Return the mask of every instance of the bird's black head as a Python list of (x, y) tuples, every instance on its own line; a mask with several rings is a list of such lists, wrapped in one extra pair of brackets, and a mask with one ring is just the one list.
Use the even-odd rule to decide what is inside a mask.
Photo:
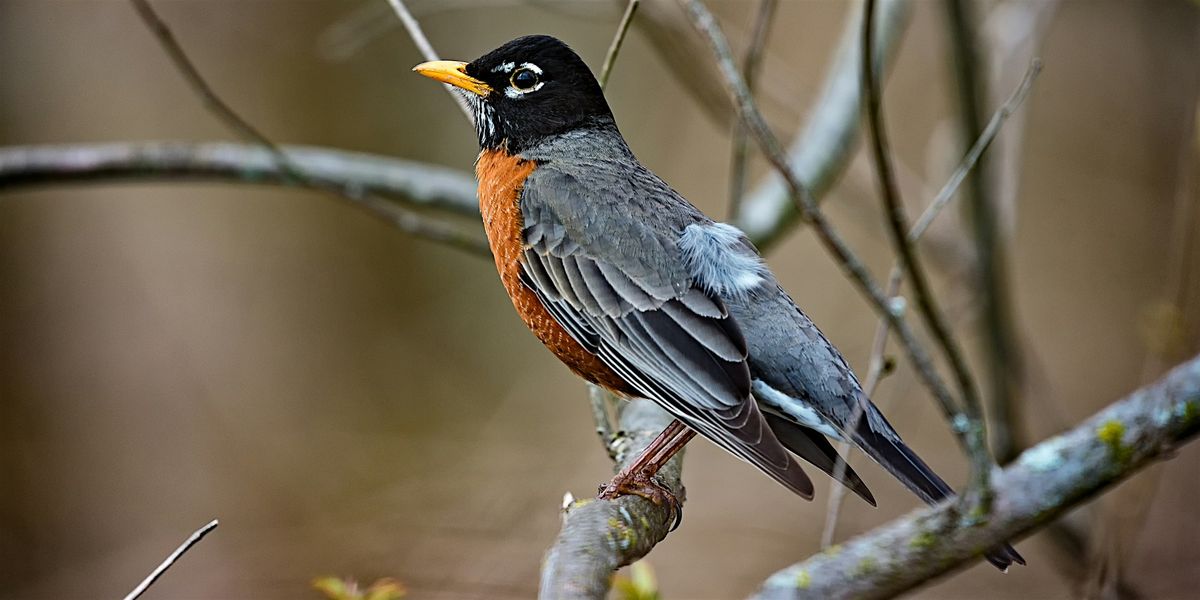
[(583, 127), (615, 127), (611, 112), (596, 79), (581, 58), (562, 41), (546, 35), (533, 35), (515, 39), (469, 63), (438, 61), (419, 65), (413, 69), (421, 74), (454, 86), (466, 96), (475, 110), (475, 123), (481, 147), (487, 149), (505, 148), (513, 154), (546, 137)]

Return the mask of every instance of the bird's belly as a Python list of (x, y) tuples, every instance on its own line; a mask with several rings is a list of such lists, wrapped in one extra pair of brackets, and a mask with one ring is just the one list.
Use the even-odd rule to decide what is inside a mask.
[(480, 154), (476, 167), (481, 214), (487, 236), (501, 280), (517, 312), (525, 324), (544, 345), (569, 368), (584, 379), (623, 395), (633, 395), (632, 388), (596, 356), (579, 344), (547, 311), (536, 294), (521, 282), (520, 273), (524, 250), (522, 237), (523, 223), (519, 202), (524, 181), (536, 167), (536, 163), (499, 151), (485, 151)]

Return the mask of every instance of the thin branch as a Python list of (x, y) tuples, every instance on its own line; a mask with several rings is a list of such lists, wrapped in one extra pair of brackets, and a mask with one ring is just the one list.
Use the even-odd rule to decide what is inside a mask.
[(1042, 61), (1038, 58), (1034, 58), (1027, 69), (1019, 86), (993, 115), (985, 128), (936, 197), (914, 224), (908, 235), (910, 241), (915, 242), (921, 237), (944, 208), (955, 196), (961, 184), (996, 138), (1001, 128), (1007, 120), (1025, 100), (1042, 68)]
[[(398, 160), (380, 156), (313, 147), (285, 146), (273, 151), (259, 146), (235, 143), (129, 142), (125, 143), (56, 145), (0, 148), (0, 192), (40, 186), (113, 181), (177, 181), (185, 179), (261, 185), (270, 184), (301, 187), (332, 193), (408, 233), (485, 256), (490, 253), (480, 234), (470, 234), (432, 216), (421, 215), (396, 203), (404, 203), (411, 207), (479, 218), (473, 178), (464, 173), (434, 165)], [(274, 152), (280, 153), (293, 168), (286, 172)]]
[(147, 0), (131, 0), (136, 10), (187, 82), (203, 100), (206, 107), (238, 134), (256, 143), (266, 149), (278, 172), (293, 183), (328, 192), (350, 202), (391, 223), (403, 231), (477, 253), (487, 253), (487, 248), (477, 241), (440, 222), (411, 212), (367, 193), (360, 187), (331, 187), (318, 180), (313, 180), (303, 171), (272, 141), (241, 117), (215, 93), (186, 54), (167, 25), (157, 14)]
[[(933, 201), (927, 207), (908, 233), (908, 241), (915, 246), (930, 225), (954, 197), (958, 187), (984, 151), (988, 149), (1009, 116), (1021, 105), (1028, 94), (1041, 68), (1041, 61), (1035, 58), (1029, 66), (1019, 86), (996, 112), (980, 137), (971, 148)], [(867, 397), (874, 397), (876, 388), (884, 373), (886, 362), (884, 356), (889, 331), (887, 318), (881, 318), (878, 323), (870, 357), (868, 361), (868, 371), (864, 388)], [(846, 490), (846, 486), (832, 486), (828, 501), (826, 521), (821, 540), (821, 547), (826, 548), (832, 543)], [(854, 446), (848, 442), (840, 442), (838, 448), (839, 458), (834, 470), (834, 480), (840, 480), (854, 452)], [(890, 273), (887, 293), (889, 298), (896, 299), (903, 277), (903, 272), (899, 264), (894, 264)], [(860, 407), (850, 421), (855, 424), (862, 417)]]
[(758, 592), (757, 599), (844, 598), (882, 598), (895, 596), (980, 558), (982, 549), (1028, 534), (1156, 461), (1173, 455), (1176, 448), (1200, 434), (1200, 356), (1181, 364), (1155, 384), (1141, 389), (1113, 404), (1071, 430), (1031, 448), (994, 477), (996, 495), (987, 522), (963, 528), (953, 501), (922, 509), (840, 545), (837, 552), (825, 552), (771, 575)]
[(123, 600), (134, 600), (142, 594), (185, 553), (219, 525), (218, 520), (214, 519), (193, 533), (156, 568), (127, 595)]
[[(988, 186), (988, 167), (985, 161), (972, 170), (967, 179), (967, 207), (975, 248), (978, 297), (981, 303), (983, 348), (988, 363), (989, 399), (993, 414), (1015, 410), (1015, 383), (1020, 377), (1020, 366), (1011, 328), (1011, 310), (1003, 244), (995, 212), (996, 208)], [(983, 129), (981, 120), (983, 80), (977, 74), (979, 70), (978, 48), (970, 6), (962, 0), (946, 0), (945, 4), (958, 86), (962, 127), (961, 132), (965, 145), (977, 140)], [(1011, 459), (1016, 450), (1006, 428), (996, 441), (1001, 459)], [(1014, 414), (1002, 414), (995, 421), (1010, 423), (1016, 419)]]
[(615, 34), (606, 54), (599, 78), (599, 83), (602, 90), (606, 88), (611, 72), (638, 7), (640, 0), (629, 0)]
[(954, 375), (962, 401), (962, 410), (953, 416), (952, 423), (956, 430), (965, 432), (969, 456), (972, 464), (974, 491), (980, 495), (981, 504), (986, 510), (991, 493), (987, 483), (993, 461), (988, 453), (985, 428), (982, 418), (982, 411), (974, 381), (958, 344), (941, 314), (923, 268), (907, 235), (909, 227), (891, 162), (879, 91), (872, 61), (874, 37), (873, 32), (875, 0), (866, 0), (863, 23), (862, 75), (864, 83), (871, 150), (880, 184), (890, 237), (912, 287), (917, 306), (926, 326), (939, 346)]
[[(426, 61), (433, 61), (440, 60), (438, 55), (424, 34), (418, 22), (408, 9), (403, 0), (388, 0), (393, 10), (404, 26), (410, 37)], [(451, 86), (447, 84), (442, 85), (454, 100), (470, 123), (474, 124), (474, 114), (466, 99)]]
[[(837, 263), (879, 314), (885, 316), (896, 331), (918, 375), (933, 394), (947, 419), (951, 421), (957, 413), (952, 396), (936, 371), (930, 358), (903, 318), (903, 312), (896, 310), (863, 265), (824, 216), (812, 196), (791, 167), (777, 140), (767, 126), (748, 91), (734, 62), (726, 40), (710, 11), (699, 0), (679, 0), (697, 30), (707, 39), (716, 58), (724, 81), (737, 106), (740, 115), (767, 158), (784, 179), (790, 195), (799, 207), (803, 216), (812, 224), (819, 239)], [(965, 447), (967, 442), (962, 432), (955, 429), (959, 440)]]
[[(788, 164), (816, 200), (822, 199), (851, 161), (857, 144), (863, 98), (859, 70), (861, 45), (860, 40), (862, 4), (859, 0), (847, 13), (841, 36), (821, 89), (804, 123), (788, 147)], [(760, 249), (766, 251), (782, 239), (800, 220), (802, 212), (794, 201), (782, 176), (773, 171), (747, 194), (733, 223), (745, 232)], [(911, 3), (907, 0), (882, 0), (877, 11), (876, 63), (886, 72), (898, 52), (899, 41), (907, 26)]]
[[(668, 534), (675, 519), (671, 507), (656, 505), (640, 496), (628, 495), (613, 500), (585, 499), (571, 502), (564, 510), (562, 527), (552, 547), (548, 550), (542, 565), (539, 598), (556, 599), (601, 599), (606, 598), (614, 571), (643, 557)], [(614, 470), (618, 470), (632, 461), (671, 421), (672, 417), (648, 400), (638, 399), (630, 402), (621, 414), (620, 426), (628, 434), (612, 439), (610, 455), (616, 456)], [(671, 459), (657, 476), (682, 502), (684, 498), (681, 480), (682, 452)]]
[[(159, 17), (147, 0), (130, 0), (139, 15), (155, 37), (190, 87), (202, 100), (205, 106), (230, 128), (245, 139), (253, 141), (274, 151), (278, 150), (273, 142), (239, 115), (215, 93), (205, 80), (178, 42), (173, 33), (163, 20)], [(281, 166), (285, 166), (287, 161), (281, 161)]]
[[(864, 387), (864, 393), (867, 398), (875, 399), (878, 386), (885, 374), (886, 363), (885, 352), (890, 331), (887, 320), (881, 318), (877, 327), (868, 364), (867, 378)], [(844, 485), (833, 485), (828, 496), (826, 518), (822, 533), (820, 546), (823, 550), (832, 544), (844, 499), (848, 488)], [(850, 441), (843, 441), (838, 443), (835, 466), (832, 475), (833, 481), (842, 481), (848, 468), (855, 447)], [(888, 286), (887, 294), (894, 302), (898, 297), (901, 278), (899, 270), (893, 270)], [(849, 430), (855, 431), (863, 415), (865, 404), (857, 403), (851, 417)]]
[[(771, 23), (778, 5), (778, 0), (760, 0), (759, 8), (756, 14), (750, 41), (743, 59), (742, 72), (749, 90), (754, 94), (758, 70), (764, 55)], [(736, 217), (740, 209), (745, 189), (745, 181), (748, 153), (747, 134), (740, 120), (735, 119), (732, 140), (729, 211), (731, 217)]]

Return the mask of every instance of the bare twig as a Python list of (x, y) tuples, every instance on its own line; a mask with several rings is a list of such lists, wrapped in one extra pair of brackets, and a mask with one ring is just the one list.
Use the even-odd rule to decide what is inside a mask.
[[(862, 4), (860, 0), (848, 11), (840, 40), (820, 91), (804, 123), (788, 147), (788, 164), (816, 200), (822, 199), (850, 162), (857, 144), (863, 96), (859, 71), (861, 45), (860, 41)], [(747, 194), (733, 223), (745, 232), (761, 250), (767, 251), (800, 221), (802, 211), (792, 197), (782, 175), (772, 171)], [(877, 11), (877, 63), (885, 72), (896, 55), (900, 39), (907, 26), (911, 3), (907, 0), (882, 0)]]
[(218, 520), (214, 519), (196, 531), (176, 549), (126, 596), (123, 600), (134, 600), (140, 596), (185, 553), (219, 525)]
[(480, 234), (471, 234), (434, 217), (421, 215), (398, 204), (478, 218), (474, 181), (469, 175), (439, 166), (324, 148), (286, 146), (276, 149), (294, 169), (286, 172), (273, 151), (259, 146), (235, 143), (145, 142), (55, 145), (0, 148), (0, 192), (35, 186), (112, 181), (151, 181), (208, 180), (257, 185), (270, 184), (297, 186), (337, 194), (341, 198), (412, 235), (438, 241), (487, 257), (489, 251)]
[(257, 143), (270, 152), (280, 171), (285, 175), (297, 180), (303, 180), (304, 176), (290, 162), (273, 141), (243, 118), (217, 94), (204, 78), (178, 42), (170, 28), (155, 11), (148, 0), (130, 0), (141, 18), (187, 83), (201, 99), (206, 108), (228, 127), (244, 139)]
[[(754, 93), (758, 69), (766, 47), (771, 24), (778, 4), (777, 0), (760, 0), (759, 8), (756, 14), (750, 41), (743, 59), (742, 73), (745, 78), (747, 88)], [(744, 192), (747, 161), (747, 134), (740, 120), (735, 119), (731, 143), (732, 150), (731, 163), (729, 210), (731, 217), (736, 217), (740, 208)]]
[(910, 241), (915, 242), (921, 237), (944, 208), (955, 196), (960, 185), (995, 139), (1001, 128), (1007, 120), (1024, 101), (1042, 68), (1042, 61), (1035, 57), (1027, 69), (1018, 87), (994, 114), (981, 134), (971, 147), (939, 193), (914, 224), (908, 235)]
[(1161, 380), (1116, 402), (1073, 429), (1029, 449), (994, 478), (996, 494), (988, 521), (964, 528), (951, 501), (917, 511), (840, 545), (838, 551), (821, 553), (772, 575), (760, 589), (757, 599), (842, 598), (883, 598), (896, 596), (942, 574), (979, 559), (982, 550), (1040, 528), (1069, 510), (1162, 458), (1170, 457), (1176, 448), (1200, 434), (1200, 356), (1175, 368)]
[(278, 172), (293, 183), (328, 192), (351, 202), (388, 221), (404, 231), (478, 253), (487, 253), (486, 246), (446, 225), (435, 220), (413, 213), (367, 193), (360, 187), (332, 187), (321, 181), (312, 179), (294, 164), (289, 157), (272, 141), (241, 117), (215, 93), (186, 54), (167, 25), (156, 13), (147, 0), (131, 0), (137, 11), (185, 79), (212, 112), (238, 134), (258, 144), (267, 150)]
[(961, 411), (953, 415), (952, 424), (956, 430), (964, 432), (972, 465), (974, 487), (982, 506), (986, 511), (991, 492), (987, 483), (992, 464), (988, 450), (981, 408), (974, 381), (958, 343), (954, 338), (937, 305), (923, 268), (907, 235), (908, 225), (891, 162), (881, 105), (881, 96), (877, 85), (872, 58), (874, 38), (873, 31), (875, 0), (866, 0), (863, 23), (862, 75), (864, 82), (871, 151), (876, 166), (890, 237), (913, 289), (913, 295), (925, 324), (938, 344), (954, 375), (962, 401)]
[[(1041, 61), (1035, 58), (1030, 65), (1018, 87), (995, 113), (983, 133), (968, 152), (936, 197), (926, 208), (908, 233), (909, 243), (915, 245), (936, 218), (955, 195), (957, 188), (983, 152), (987, 150), (1010, 115), (1017, 109), (1027, 96), (1041, 68)], [(884, 372), (885, 360), (884, 355), (889, 331), (887, 318), (881, 318), (877, 327), (868, 366), (868, 371), (864, 388), (867, 396), (872, 398)], [(821, 548), (828, 547), (832, 542), (846, 490), (845, 486), (833, 486), (828, 500), (826, 520), (822, 535)], [(834, 470), (834, 479), (839, 481), (854, 452), (853, 444), (841, 442), (838, 447), (839, 458)], [(894, 264), (890, 273), (887, 294), (889, 298), (896, 299), (902, 280), (903, 272), (899, 264)], [(857, 409), (851, 420), (855, 425), (861, 417), (861, 409)]]
[[(207, 108), (229, 127), (245, 139), (255, 142), (277, 153), (278, 150), (273, 142), (239, 115), (226, 103), (220, 98), (206, 81), (182, 48), (168, 26), (157, 14), (147, 0), (131, 0), (133, 6), (188, 84), (201, 99)], [(280, 163), (281, 168), (286, 167), (286, 158), (281, 158)]]
[[(612, 500), (588, 499), (575, 501), (565, 508), (562, 527), (552, 547), (548, 550), (542, 567), (539, 597), (547, 599), (589, 598), (598, 600), (606, 597), (614, 571), (643, 557), (669, 533), (674, 519), (673, 511), (667, 505), (657, 505), (639, 496), (629, 495)], [(616, 456), (614, 470), (618, 470), (632, 461), (673, 418), (649, 400), (638, 399), (630, 402), (621, 414), (621, 428), (628, 434), (612, 439), (610, 454)], [(684, 498), (681, 480), (682, 452), (670, 460), (657, 476), (682, 502)]]
[[(1015, 410), (1014, 396), (1016, 389), (1014, 382), (1020, 380), (1020, 366), (1011, 329), (1011, 311), (1004, 251), (995, 213), (996, 209), (988, 186), (988, 166), (984, 160), (967, 177), (969, 220), (975, 247), (977, 286), (982, 316), (983, 350), (988, 362), (989, 404), (993, 414)], [(983, 78), (976, 76), (979, 70), (978, 49), (970, 7), (963, 0), (945, 0), (958, 89), (964, 145), (971, 143), (980, 136), (983, 129), (981, 121)], [(995, 440), (1001, 460), (1011, 458), (1016, 451), (1006, 427)], [(1004, 423), (1014, 422), (1015, 415), (1007, 414), (993, 420)]]
[[(766, 124), (744, 84), (726, 41), (710, 11), (699, 0), (679, 0), (695, 27), (706, 37), (717, 60), (724, 81), (737, 106), (740, 115), (767, 158), (784, 179), (790, 194), (826, 249), (879, 314), (885, 316), (896, 331), (919, 376), (935, 397), (948, 420), (952, 420), (957, 413), (953, 397), (936, 371), (930, 358), (905, 321), (901, 311), (896, 311), (864, 266), (826, 219), (810, 193), (787, 162), (787, 157)], [(968, 444), (962, 431), (954, 429), (964, 447)]]
[[(869, 361), (864, 393), (867, 398), (874, 399), (879, 385), (885, 373), (885, 351), (890, 330), (887, 320), (881, 318), (876, 330)], [(832, 485), (827, 502), (826, 520), (822, 532), (820, 546), (823, 550), (831, 545), (835, 534), (841, 508), (848, 488), (844, 485)], [(843, 480), (854, 450), (854, 445), (847, 440), (838, 443), (837, 457), (831, 479), (839, 482)], [(897, 298), (901, 281), (900, 271), (894, 269), (889, 280), (887, 294), (894, 302)], [(848, 429), (852, 431), (856, 429), (863, 415), (865, 404), (857, 403), (853, 412)]]
[(631, 23), (639, 5), (639, 0), (629, 0), (615, 34), (606, 54), (599, 78), (599, 83), (602, 90), (606, 88), (610, 75)]
[[(424, 34), (418, 22), (408, 9), (403, 0), (388, 0), (393, 10), (404, 26), (410, 37), (426, 61), (433, 61), (440, 60), (438, 55)], [(442, 85), (455, 101), (469, 122), (474, 123), (474, 114), (466, 99), (451, 86), (447, 84)]]

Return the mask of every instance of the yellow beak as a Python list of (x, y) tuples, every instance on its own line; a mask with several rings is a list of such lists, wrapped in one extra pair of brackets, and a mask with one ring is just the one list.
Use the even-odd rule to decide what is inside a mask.
[(430, 78), (471, 92), (484, 97), (488, 96), (493, 90), (485, 83), (466, 74), (465, 69), (466, 63), (455, 61), (432, 61), (418, 64), (412, 69), (417, 73)]

